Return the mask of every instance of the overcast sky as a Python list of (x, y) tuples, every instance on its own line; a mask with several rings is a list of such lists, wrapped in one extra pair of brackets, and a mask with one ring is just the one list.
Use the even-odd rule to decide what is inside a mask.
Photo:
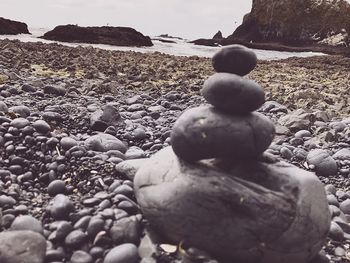
[(252, 0), (134, 0), (0, 0), (0, 17), (18, 20), (27, 23), (29, 27), (45, 27), (50, 29), (57, 25), (70, 23), (84, 26), (95, 25), (127, 26), (132, 27), (146, 35), (154, 36), (167, 33), (171, 35), (183, 37), (188, 39), (205, 38), (210, 38), (220, 29), (225, 37), (230, 34), (241, 22), (244, 14), (248, 13), (251, 8)]

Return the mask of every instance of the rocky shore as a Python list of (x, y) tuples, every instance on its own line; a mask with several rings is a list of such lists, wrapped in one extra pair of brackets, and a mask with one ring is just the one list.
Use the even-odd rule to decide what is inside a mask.
[[(1, 224), (0, 243), (0, 262), (10, 259), (14, 262), (126, 262), (217, 262), (204, 252), (162, 244), (151, 244), (144, 230), (147, 224), (136, 201), (133, 189), (133, 179), (137, 169), (143, 161), (137, 159), (148, 157), (170, 144), (170, 132), (175, 121), (184, 110), (204, 104), (200, 91), (204, 82), (213, 72), (210, 59), (195, 57), (176, 57), (159, 53), (147, 54), (102, 50), (91, 48), (72, 48), (56, 44), (24, 43), (17, 41), (1, 40), (0, 45), (0, 217)], [(276, 137), (267, 151), (275, 157), (317, 174), (325, 185), (332, 221), (329, 236), (321, 257), (315, 262), (348, 262), (350, 239), (350, 184), (347, 179), (350, 175), (350, 103), (348, 93), (350, 82), (347, 72), (350, 65), (350, 59), (339, 56), (321, 56), (308, 58), (293, 58), (277, 61), (258, 61), (257, 67), (247, 77), (256, 81), (265, 89), (267, 102), (257, 111), (272, 119), (276, 127)], [(21, 246), (21, 242), (33, 243), (28, 252), (20, 254), (16, 249)], [(30, 234), (26, 231), (35, 231), (36, 235)]]
[(257, 49), (287, 51), (294, 51), (298, 52), (307, 51), (321, 52), (329, 54), (349, 56), (349, 36), (350, 22), (349, 18), (350, 8), (349, 2), (345, 0), (324, 1), (312, 0), (283, 0), (276, 2), (273, 0), (253, 0), (251, 11), (244, 16), (242, 23), (232, 34), (225, 38), (199, 39), (192, 41), (194, 44), (212, 46), (238, 44), (242, 44), (248, 47)]

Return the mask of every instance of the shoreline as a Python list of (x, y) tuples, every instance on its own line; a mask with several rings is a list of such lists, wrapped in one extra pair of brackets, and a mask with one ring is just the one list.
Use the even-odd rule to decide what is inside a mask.
[(268, 51), (268, 50), (290, 52), (312, 52), (323, 53), (331, 55), (337, 55), (350, 56), (350, 49), (346, 47), (333, 46), (327, 45), (318, 44), (308, 45), (307, 44), (303, 45), (288, 45), (276, 42), (264, 42), (258, 43), (248, 42), (237, 39), (199, 39), (190, 42), (197, 45), (208, 46), (213, 46), (222, 45), (222, 46), (234, 44), (238, 44), (243, 45), (249, 48), (265, 50)]
[[(153, 42), (154, 46), (150, 47), (126, 47), (109, 45), (99, 44), (75, 43), (63, 42), (46, 40), (39, 37), (38, 31), (35, 35), (5, 36), (8, 40), (19, 40), (22, 42), (32, 42), (55, 43), (63, 45), (72, 47), (79, 46), (87, 47), (91, 46), (95, 48), (99, 48), (105, 50), (109, 50), (132, 51), (146, 53), (159, 52), (172, 55), (179, 56), (196, 56), (210, 58), (220, 47), (210, 47), (202, 45), (196, 45), (190, 42), (183, 40), (179, 40), (179, 42), (173, 43), (167, 43), (157, 40)], [(315, 55), (325, 55), (325, 53), (306, 52), (286, 51), (278, 51), (271, 49), (272, 50), (254, 49), (259, 59), (266, 60), (276, 60), (293, 56), (303, 57), (307, 57)], [(2, 38), (0, 35), (0, 39), (4, 39), (4, 35)]]
[[(177, 86), (182, 85), (186, 87), (178, 87), (182, 90), (186, 89), (191, 93), (199, 91), (204, 80), (212, 73), (210, 58), (194, 56), (179, 56), (164, 54), (159, 52), (149, 53), (144, 53), (133, 51), (122, 51), (106, 50), (90, 47), (74, 47), (53, 43), (48, 44), (37, 42), (21, 42), (17, 40), (0, 40), (0, 47), (3, 48), (7, 46), (20, 48), (22, 52), (27, 52), (27, 58), (18, 57), (18, 62), (10, 64), (19, 67), (25, 63), (26, 71), (30, 70), (30, 64), (36, 65), (42, 64), (50, 70), (57, 71), (66, 70), (66, 75), (79, 74), (84, 71), (85, 77), (92, 77), (101, 73), (118, 80), (120, 84), (133, 86), (135, 81), (137, 87), (142, 84), (145, 89), (155, 89), (162, 85)], [(269, 99), (275, 100), (293, 109), (299, 107), (306, 109), (315, 109), (317, 104), (320, 110), (327, 110), (335, 112), (340, 115), (350, 115), (350, 104), (346, 95), (346, 91), (350, 85), (346, 72), (350, 65), (350, 59), (342, 56), (330, 55), (326, 56), (315, 56), (304, 58), (293, 57), (279, 60), (259, 60), (257, 69), (247, 77), (254, 79), (266, 89)], [(75, 51), (79, 54), (84, 53), (88, 54), (95, 59), (92, 64), (89, 57), (82, 59), (90, 61), (69, 65), (64, 65), (70, 61), (66, 54)], [(42, 49), (51, 50), (60, 50), (61, 54), (56, 57), (41, 59), (40, 56), (44, 57)], [(130, 79), (124, 76), (129, 74), (135, 75)], [(308, 87), (309, 93), (304, 92)], [(180, 85), (175, 85), (178, 80)], [(36, 56), (36, 52), (42, 55)], [(285, 94), (280, 91), (289, 92)], [(320, 100), (325, 102), (319, 104)], [(306, 97), (302, 97), (303, 93)]]
[[(148, 157), (171, 144), (170, 136), (173, 123), (185, 110), (205, 103), (200, 91), (205, 80), (214, 73), (210, 59), (196, 56), (186, 57), (163, 54), (105, 50), (89, 47), (71, 47), (58, 44), (26, 43), (18, 41), (0, 40), (0, 179), (4, 216), (8, 221), (0, 226), (3, 233), (11, 229), (12, 222), (23, 215), (44, 234), (49, 246), (44, 248), (48, 261), (68, 262), (79, 252), (91, 258), (91, 262), (103, 262), (106, 255), (122, 244), (128, 244), (128, 253), (141, 261), (137, 252), (140, 242), (147, 237), (145, 230), (146, 224), (137, 204), (133, 190), (133, 177), (138, 168), (132, 161)], [(348, 73), (350, 58), (330, 55), (304, 58), (291, 58), (275, 61), (258, 61), (258, 65), (247, 77), (259, 83), (265, 89), (267, 101), (259, 111), (276, 123), (276, 137), (267, 151), (280, 160), (286, 161), (306, 170), (315, 171), (306, 161), (308, 154), (315, 149), (325, 150), (330, 158), (349, 148), (350, 138), (350, 105), (349, 100), (350, 80)], [(350, 200), (350, 160), (336, 159), (337, 173), (319, 177), (324, 184), (331, 204), (338, 206), (341, 202)], [(322, 252), (334, 262), (347, 263), (345, 252), (350, 238), (350, 231), (348, 227), (330, 233)], [(153, 250), (152, 254), (143, 255), (145, 261), (167, 263), (181, 262), (181, 255), (151, 244), (148, 240), (147, 246)], [(108, 106), (109, 125), (107, 129), (96, 124), (96, 118)], [(302, 138), (295, 136), (294, 123), (298, 124), (297, 129), (307, 134)], [(334, 208), (332, 214), (336, 225), (341, 210)], [(103, 135), (114, 141), (113, 149), (108, 148), (112, 143), (103, 141)], [(292, 118), (293, 123), (281, 122), (284, 117)], [(60, 226), (64, 219), (63, 234)], [(302, 114), (293, 115), (294, 110)], [(16, 246), (9, 246), (10, 252)], [(204, 258), (201, 263), (209, 261)]]

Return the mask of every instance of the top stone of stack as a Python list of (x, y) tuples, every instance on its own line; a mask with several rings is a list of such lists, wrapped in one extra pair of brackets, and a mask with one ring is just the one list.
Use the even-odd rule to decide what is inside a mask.
[(212, 63), (213, 67), (216, 72), (223, 72), (230, 73), (242, 76), (246, 75), (256, 67), (257, 61), (257, 57), (255, 53), (249, 49), (241, 45), (232, 45), (221, 48), (216, 54), (215, 53), (212, 59)]

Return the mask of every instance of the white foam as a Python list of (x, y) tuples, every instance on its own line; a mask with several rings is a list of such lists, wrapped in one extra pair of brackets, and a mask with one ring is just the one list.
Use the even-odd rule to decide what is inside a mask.
[[(177, 43), (165, 43), (158, 40), (152, 40), (154, 46), (150, 47), (122, 47), (109, 45), (99, 44), (64, 43), (66, 42), (51, 41), (38, 38), (50, 29), (40, 28), (31, 28), (32, 35), (27, 34), (13, 35), (0, 35), (0, 39), (4, 39), (19, 40), (23, 42), (33, 42), (54, 43), (58, 43), (67, 46), (74, 47), (81, 46), (85, 47), (90, 46), (97, 48), (108, 50), (133, 51), (145, 53), (154, 52), (159, 52), (172, 55), (181, 56), (193, 56), (206, 57), (210, 58), (220, 47), (211, 47), (196, 45), (189, 43), (186, 40), (162, 38), (165, 40), (171, 40)], [(291, 57), (308, 57), (318, 55), (326, 55), (322, 53), (312, 52), (285, 52), (253, 49), (257, 55), (258, 59), (265, 60), (274, 60), (283, 59)]]

